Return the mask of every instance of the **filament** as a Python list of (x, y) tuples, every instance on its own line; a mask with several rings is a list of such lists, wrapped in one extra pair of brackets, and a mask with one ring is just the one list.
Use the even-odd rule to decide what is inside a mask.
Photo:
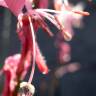
[(54, 19), (55, 19), (53, 15), (50, 14), (43, 11), (41, 12), (38, 11), (38, 13), (39, 13), (47, 19), (52, 23), (58, 28), (59, 27), (57, 23)]
[(41, 11), (46, 12), (48, 12), (57, 14), (61, 14), (74, 13), (87, 16), (91, 14), (89, 12), (85, 12), (76, 10), (70, 10), (62, 11), (58, 11), (50, 9), (36, 9), (37, 12), (43, 12)]
[(32, 70), (29, 78), (28, 83), (31, 83), (32, 82), (35, 69), (35, 66), (36, 54), (35, 42), (35, 38), (33, 26), (31, 21), (31, 17), (29, 15), (28, 17), (29, 21), (31, 30), (32, 35), (33, 47), (33, 59)]
[(58, 11), (50, 9), (36, 9), (36, 11), (39, 11), (37, 12), (42, 11), (53, 13), (58, 14), (59, 14), (63, 12), (64, 11)]

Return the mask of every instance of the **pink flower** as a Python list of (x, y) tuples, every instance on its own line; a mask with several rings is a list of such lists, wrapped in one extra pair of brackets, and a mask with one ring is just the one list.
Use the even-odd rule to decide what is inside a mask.
[(66, 38), (68, 37), (64, 36), (65, 40), (69, 41), (70, 40), (71, 40), (74, 35), (73, 29), (73, 25), (75, 27), (80, 27), (82, 23), (82, 21), (81, 21), (84, 15), (85, 16), (89, 15), (89, 13), (87, 12), (83, 12), (84, 8), (84, 4), (82, 3), (81, 2), (74, 6), (71, 6), (73, 5), (69, 3), (68, 0), (62, 0), (64, 1), (60, 0), (54, 0), (54, 7), (55, 9), (61, 11), (59, 10), (66, 12), (64, 13), (66, 14), (62, 13), (58, 15), (57, 16), (58, 19), (60, 23), (64, 26), (65, 30), (68, 34), (70, 37), (71, 38)]
[[(21, 15), (19, 14), (23, 14), (24, 15), (21, 21), (18, 19), (19, 20), (18, 24), (19, 27), (17, 27), (17, 32), (20, 38), (22, 46), (22, 50), (21, 55), (20, 64), (17, 66), (19, 66), (18, 68), (18, 72), (16, 73), (20, 74), (18, 73), (22, 73), (23, 69), (23, 67), (21, 66), (25, 66), (21, 64), (24, 64), (22, 63), (25, 57), (27, 52), (31, 51), (30, 57), (31, 56), (32, 58), (33, 52), (33, 41), (32, 43), (33, 38), (32, 37), (30, 28), (29, 23), (28, 15), (32, 15), (32, 16), (31, 20), (32, 18), (36, 21), (34, 23), (35, 31), (40, 25), (44, 28), (43, 29), (48, 31), (50, 35), (51, 33), (47, 27), (47, 26), (46, 22), (45, 24), (43, 18), (33, 10), (32, 9), (33, 8), (29, 7), (32, 3), (33, 1), (30, 2), (29, 0), (17, 0), (19, 1), (15, 0), (16, 1), (10, 0), (11, 1), (7, 0), (2, 0), (2, 2), (0, 1), (1, 2), (0, 4), (5, 7), (9, 8), (14, 15), (18, 17)], [(39, 59), (36, 59), (36, 62), (38, 62), (39, 69), (43, 72), (43, 70), (46, 74), (48, 70), (48, 69), (49, 68), (45, 67), (46, 63), (45, 65), (45, 60), (44, 60), (40, 51), (38, 47), (37, 49), (38, 44), (36, 47), (36, 53), (37, 55), (35, 56)], [(28, 11), (30, 9), (32, 10), (31, 11), (24, 14), (25, 13), (22, 13), (22, 10), (25, 4), (26, 7)], [(40, 5), (40, 7), (45, 7), (47, 6), (47, 2), (44, 2), (44, 6), (43, 6), (43, 2), (42, 5), (40, 1), (39, 3), (39, 4), (38, 8)], [(20, 23), (24, 24), (22, 25), (24, 26), (20, 26), (19, 22)], [(35, 25), (35, 23), (37, 27), (38, 26), (36, 29)], [(43, 69), (43, 65), (44, 63), (44, 68)], [(39, 23), (37, 26), (37, 22)], [(2, 4), (3, 1), (4, 4)], [(37, 20), (34, 19), (36, 18)], [(6, 3), (6, 7), (5, 5)], [(35, 15), (37, 16), (34, 16)], [(41, 59), (43, 60), (40, 60)], [(41, 62), (43, 63), (40, 63)]]
[(3, 69), (2, 69), (5, 75), (5, 80), (4, 87), (5, 85), (3, 92), (3, 94), (1, 95), (6, 96), (12, 96), (17, 93), (13, 93), (16, 92), (16, 86), (17, 86), (19, 82), (18, 83), (19, 78), (21, 80), (24, 78), (29, 67), (30, 61), (31, 57), (30, 59), (27, 55), (26, 58), (24, 61), (24, 69), (22, 73), (20, 75), (20, 72), (18, 76), (17, 74), (18, 68), (20, 62), (21, 56), (20, 54), (15, 54), (15, 55), (7, 57), (4, 64)]
[[(66, 41), (70, 41), (74, 35), (73, 29), (73, 25), (75, 27), (80, 27), (82, 23), (82, 21), (81, 21), (84, 15), (85, 16), (89, 15), (89, 13), (87, 12), (83, 12), (84, 8), (84, 7), (83, 3), (79, 3), (75, 6), (71, 6), (73, 5), (69, 3), (68, 0), (54, 0), (54, 8), (58, 11), (60, 11), (61, 9), (62, 13), (58, 14), (57, 14), (56, 18), (58, 22), (58, 24), (62, 27), (60, 28), (64, 30), (61, 30), (61, 32), (57, 34), (57, 38), (56, 39), (55, 44), (58, 49), (58, 58), (60, 63), (63, 64), (68, 63), (70, 61), (71, 57), (71, 48), (69, 44), (64, 42)], [(64, 14), (63, 12), (64, 10)]]
[[(28, 82), (31, 83), (31, 82), (33, 78), (35, 67), (35, 61), (39, 69), (43, 74), (47, 74), (48, 72), (48, 68), (46, 64), (46, 62), (41, 52), (40, 51), (38, 44), (35, 37), (36, 36), (35, 33), (38, 29), (40, 26), (44, 30), (50, 35), (48, 36), (53, 36), (53, 35), (44, 19), (45, 18), (51, 22), (57, 27), (60, 32), (62, 32), (64, 36), (67, 36), (67, 38), (70, 38), (70, 34), (66, 31), (66, 28), (65, 28), (57, 17), (56, 15), (61, 14), (63, 14), (67, 12), (53, 10), (49, 9), (43, 9), (46, 8), (48, 5), (48, 1), (45, 2), (45, 0), (0, 0), (0, 6), (2, 6), (7, 8), (16, 16), (18, 20), (17, 27), (17, 33), (19, 38), (21, 42), (22, 49), (21, 50), (21, 55), (15, 55), (7, 58), (7, 60), (5, 61), (4, 70), (5, 74), (6, 72), (6, 85), (3, 93), (5, 94), (2, 96), (14, 96), (14, 94), (17, 94), (17, 90), (16, 90), (21, 79), (24, 78), (27, 71), (31, 64), (31, 60), (32, 62), (32, 71)], [(73, 10), (67, 10), (66, 8), (67, 11), (73, 13), (71, 12), (78, 14), (85, 14), (85, 13)], [(23, 10), (25, 7), (25, 12), (23, 12)], [(53, 13), (54, 13), (54, 15), (50, 14)], [(12, 84), (13, 86), (10, 85)], [(8, 93), (9, 91), (9, 95)]]
[[(21, 28), (19, 23), (17, 32), (21, 41), (22, 45), (22, 50), (23, 48), (22, 53), (26, 52), (23, 50), (30, 50), (32, 54), (31, 55), (33, 58), (34, 56), (34, 54), (33, 45), (35, 48), (36, 54), (35, 52), (36, 55), (36, 59), (35, 57), (36, 61), (36, 62), (38, 66), (38, 67), (42, 73), (48, 73), (48, 69), (47, 66), (45, 67), (44, 68), (42, 67), (46, 65), (46, 63), (41, 53), (37, 43), (35, 39), (34, 42), (33, 41), (33, 39), (35, 35), (33, 34), (34, 35), (32, 38), (31, 32), (32, 30), (30, 28), (30, 23), (27, 15), (24, 16), (19, 18), (23, 18), (22, 19), (21, 23), (23, 23), (23, 27), (22, 25)], [(34, 45), (33, 43), (34, 43), (35, 43), (35, 47)]]

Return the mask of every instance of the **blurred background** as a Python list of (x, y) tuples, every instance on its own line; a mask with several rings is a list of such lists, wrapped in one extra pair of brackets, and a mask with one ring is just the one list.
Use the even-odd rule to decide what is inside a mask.
[[(50, 70), (50, 71), (47, 75), (43, 75), (39, 72), (37, 68), (36, 69), (34, 77), (33, 83), (36, 88), (36, 91), (35, 96), (96, 96), (96, 1), (94, 0), (70, 0), (68, 1), (74, 5), (74, 6), (80, 2), (82, 1), (85, 5), (84, 11), (86, 11), (90, 12), (90, 16), (84, 16), (82, 20), (81, 28), (79, 28), (73, 27), (74, 35), (71, 41), (66, 41), (62, 39), (62, 35), (60, 39), (60, 37), (57, 31), (57, 30), (50, 22), (46, 21), (50, 27), (50, 28), (54, 34), (55, 34), (53, 38), (52, 38), (45, 33), (44, 33), (42, 29), (39, 29), (36, 35), (37, 35), (37, 40), (39, 44), (41, 50), (47, 61), (48, 66)], [(0, 7), (0, 68), (2, 68), (4, 61), (7, 56), (15, 54), (20, 52), (20, 42), (16, 33), (16, 23), (17, 21), (15, 17), (6, 9), (2, 7)], [(0, 93), (2, 92), (4, 77), (5, 76), (0, 76)], [(53, 1), (49, 0), (49, 8), (54, 8)], [(28, 73), (25, 79), (26, 80), (28, 80), (29, 75)], [(62, 58), (62, 54), (64, 55)]]

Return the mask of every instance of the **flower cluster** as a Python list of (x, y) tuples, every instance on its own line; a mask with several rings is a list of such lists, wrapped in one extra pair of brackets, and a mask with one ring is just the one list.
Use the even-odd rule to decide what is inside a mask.
[(32, 63), (32, 71), (30, 76), (29, 79), (28, 83), (31, 83), (33, 78), (35, 67), (35, 61), (39, 69), (43, 74), (47, 74), (49, 70), (46, 64), (46, 62), (39, 48), (38, 44), (36, 40), (36, 32), (38, 29), (40, 27), (46, 31), (49, 35), (49, 36), (53, 36), (53, 34), (50, 30), (46, 22), (45, 23), (45, 19), (49, 20), (51, 23), (57, 27), (59, 31), (64, 37), (65, 38), (69, 39), (73, 37), (72, 36), (66, 29), (66, 26), (62, 24), (62, 23), (58, 18), (59, 15), (62, 15), (63, 18), (66, 14), (66, 13), (71, 14), (88, 15), (90, 14), (87, 12), (83, 12), (78, 10), (74, 10), (66, 6), (66, 2), (65, 1), (64, 6), (67, 8), (64, 10), (58, 10), (46, 9), (48, 6), (48, 1), (46, 0), (0, 0), (0, 6), (2, 6), (9, 9), (17, 18), (18, 22), (17, 25), (17, 33), (19, 38), (21, 42), (22, 50), (21, 48), (21, 52), (22, 53), (18, 54), (8, 57), (5, 61), (5, 63), (3, 69), (5, 73), (6, 77), (5, 85), (3, 93), (3, 96), (17, 96), (18, 88), (19, 84), (20, 86), (20, 81), (24, 78), (28, 70), (31, 65), (31, 61)]

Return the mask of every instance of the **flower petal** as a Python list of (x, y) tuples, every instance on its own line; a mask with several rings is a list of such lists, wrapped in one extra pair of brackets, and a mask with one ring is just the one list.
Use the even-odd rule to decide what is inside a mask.
[(48, 0), (40, 0), (39, 7), (40, 8), (47, 8), (48, 6)]
[(0, 6), (4, 7), (8, 7), (5, 2), (4, 0), (0, 0)]
[(47, 74), (49, 70), (48, 69), (47, 64), (46, 66), (46, 62), (40, 51), (39, 47), (36, 43), (36, 63), (39, 69), (43, 74)]
[(21, 11), (22, 10), (25, 3), (25, 0), (5, 0), (6, 3), (8, 7), (12, 12), (13, 14), (17, 16)]

